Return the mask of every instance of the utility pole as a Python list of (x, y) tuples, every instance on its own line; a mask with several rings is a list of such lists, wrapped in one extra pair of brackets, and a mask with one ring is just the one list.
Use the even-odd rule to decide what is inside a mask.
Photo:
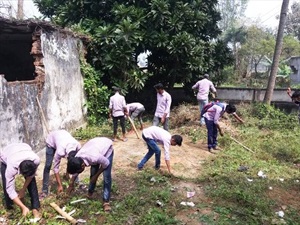
[(267, 89), (264, 98), (263, 102), (270, 105), (276, 81), (276, 77), (278, 70), (279, 61), (282, 47), (284, 30), (288, 9), (289, 4), (289, 0), (283, 0), (282, 4), (280, 17), (279, 24), (276, 41), (275, 52), (274, 50), (273, 60), (271, 68), (271, 72), (269, 77)]
[(23, 6), (24, 0), (18, 0), (18, 4), (17, 15), (17, 19), (22, 20), (23, 20), (24, 16)]

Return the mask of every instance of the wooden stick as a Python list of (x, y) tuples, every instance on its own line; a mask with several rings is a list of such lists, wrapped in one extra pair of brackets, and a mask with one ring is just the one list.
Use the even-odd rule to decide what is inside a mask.
[(138, 134), (137, 130), (134, 124), (134, 123), (130, 117), (128, 115), (128, 118), (135, 132), (138, 139), (140, 139), (139, 135)]
[(59, 213), (59, 214), (65, 218), (72, 224), (77, 224), (77, 220), (75, 219), (67, 213), (60, 208), (56, 203), (53, 202), (49, 204)]
[(38, 96), (36, 96), (36, 101), (37, 99), (38, 106), (40, 110), (44, 124), (46, 128), (48, 135), (50, 132), (49, 131), (48, 124), (47, 123), (42, 109)]
[(231, 139), (240, 145), (247, 150), (253, 153), (255, 152), (253, 151), (249, 148), (244, 145), (240, 142), (238, 141), (234, 138), (230, 136)]

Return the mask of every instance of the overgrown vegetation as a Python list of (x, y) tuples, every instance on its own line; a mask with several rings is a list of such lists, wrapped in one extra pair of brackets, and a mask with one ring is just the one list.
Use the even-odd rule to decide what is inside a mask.
[(81, 61), (81, 71), (84, 77), (84, 88), (87, 100), (86, 103), (85, 107), (87, 108), (88, 122), (92, 125), (99, 124), (104, 121), (98, 121), (102, 118), (103, 118), (107, 117), (108, 111), (108, 100), (110, 95), (110, 91), (108, 90), (107, 86), (103, 85), (103, 84), (100, 79), (101, 79), (102, 75), (100, 71), (96, 71), (92, 66), (83, 59)]
[[(198, 224), (266, 224), (288, 224), (292, 225), (300, 223), (299, 213), (300, 207), (299, 187), (300, 173), (299, 169), (300, 155), (298, 136), (300, 128), (295, 114), (287, 115), (271, 106), (256, 104), (250, 105), (242, 104), (237, 107), (239, 115), (247, 122), (243, 125), (239, 125), (230, 117), (222, 122), (223, 126), (227, 126), (224, 137), (219, 137), (219, 143), (224, 150), (208, 158), (203, 166), (202, 173), (192, 179), (171, 176), (149, 169), (131, 174), (126, 171), (120, 170), (114, 177), (112, 192), (112, 200), (113, 212), (107, 215), (102, 211), (101, 196), (101, 188), (96, 189), (95, 198), (86, 202), (71, 205), (70, 201), (85, 197), (86, 191), (78, 189), (74, 194), (70, 195), (51, 196), (42, 202), (42, 210), (43, 218), (39, 224), (69, 224), (65, 221), (55, 219), (56, 212), (48, 205), (53, 201), (61, 206), (65, 205), (68, 212), (76, 207), (75, 217), (86, 219), (88, 224), (112, 224), (116, 225), (131, 224), (181, 224), (185, 223)], [(198, 126), (198, 106), (181, 105), (173, 111), (177, 112), (172, 119), (172, 132), (180, 133), (186, 136), (184, 141), (198, 143), (206, 139), (206, 129)], [(201, 199), (194, 207), (189, 209), (179, 204), (184, 198), (184, 194), (175, 189), (183, 183), (189, 183), (196, 187), (203, 187), (206, 196)], [(77, 139), (87, 139), (97, 136), (109, 136), (111, 131), (110, 123), (99, 127), (90, 127), (78, 130), (74, 135)], [(17, 224), (20, 212), (7, 213), (1, 205), (2, 216), (10, 217), (10, 224)], [(230, 137), (235, 138), (255, 152), (249, 152), (240, 145), (233, 141)], [(260, 170), (265, 174), (267, 178), (261, 178), (257, 175)], [(281, 218), (275, 213), (281, 210), (286, 214)], [(247, 167), (242, 171), (237, 171), (241, 166)], [(87, 185), (88, 178), (81, 180)], [(102, 186), (100, 178), (98, 186)], [(157, 204), (158, 199), (163, 205)], [(183, 157), (184, 163), (188, 163)], [(65, 180), (64, 186), (68, 185)]]

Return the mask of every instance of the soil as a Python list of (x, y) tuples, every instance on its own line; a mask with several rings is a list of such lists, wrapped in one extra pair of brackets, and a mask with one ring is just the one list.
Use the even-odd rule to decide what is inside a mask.
[[(203, 163), (207, 160), (213, 159), (216, 155), (208, 152), (204, 138), (195, 144), (189, 141), (187, 137), (183, 136), (183, 141), (182, 146), (170, 146), (170, 155), (171, 159), (170, 161), (172, 174), (176, 177), (189, 178), (197, 178), (201, 172)], [(137, 165), (139, 162), (147, 152), (147, 147), (143, 139), (141, 138), (142, 133), (139, 129), (138, 133), (140, 138), (137, 138), (136, 133), (126, 134), (128, 140), (124, 143), (121, 139), (117, 139), (113, 144), (114, 150), (115, 152), (113, 166), (113, 182), (122, 182), (122, 177), (124, 174), (129, 175), (133, 173), (137, 173)], [(176, 186), (176, 191), (179, 196), (181, 196), (182, 201), (191, 201), (196, 204), (209, 201), (205, 196), (202, 187), (192, 182), (186, 182), (180, 181)], [(200, 212), (194, 207), (187, 207), (186, 210), (180, 211), (180, 214), (175, 217), (183, 223), (181, 224), (200, 225), (196, 218), (193, 220), (193, 215), (205, 213), (212, 213), (208, 208), (206, 212)], [(42, 187), (42, 178), (45, 156), (41, 156), (41, 164), (39, 167), (37, 174), (38, 187)], [(167, 168), (164, 159), (163, 149), (161, 145), (160, 147), (162, 151), (161, 160), (161, 173), (167, 173)], [(154, 155), (147, 163), (144, 168), (153, 168), (154, 164)], [(66, 168), (66, 161), (64, 158), (61, 163), (61, 177)], [(51, 183), (54, 187), (49, 189), (55, 191), (56, 186), (54, 177), (51, 170)], [(80, 180), (89, 176), (89, 170), (85, 170), (80, 176)], [(187, 190), (196, 192), (192, 198), (187, 198)], [(130, 190), (128, 182), (124, 187), (126, 191)], [(206, 129), (202, 127), (198, 129)], [(122, 184), (117, 186), (122, 187)], [(180, 201), (175, 205), (180, 204)]]

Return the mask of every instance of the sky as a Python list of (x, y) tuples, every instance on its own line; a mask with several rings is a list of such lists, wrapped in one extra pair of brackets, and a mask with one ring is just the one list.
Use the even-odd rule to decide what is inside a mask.
[[(259, 25), (266, 27), (274, 28), (278, 27), (279, 23), (279, 19), (275, 19), (277, 18), (275, 17), (280, 15), (281, 8), (283, 0), (248, 0), (248, 5), (246, 10), (245, 15), (255, 21), (259, 21)], [(292, 3), (296, 1), (300, 1), (300, 0), (290, 0), (288, 5), (292, 5)]]
[[(279, 20), (275, 17), (280, 14), (281, 6), (283, 0), (248, 0), (248, 6), (245, 14), (249, 19), (255, 21), (259, 21), (259, 24), (263, 26), (268, 27), (276, 28), (279, 24)], [(37, 17), (41, 16), (38, 10), (34, 5), (32, 0), (24, 0), (24, 9), (25, 19), (28, 18)], [(16, 15), (17, 4), (18, 0), (0, 0), (0, 8), (4, 6), (12, 6), (11, 14)], [(0, 11), (3, 14), (8, 15), (9, 13), (8, 8), (2, 8)], [(300, 1), (300, 0), (290, 0), (290, 5), (295, 1)]]

